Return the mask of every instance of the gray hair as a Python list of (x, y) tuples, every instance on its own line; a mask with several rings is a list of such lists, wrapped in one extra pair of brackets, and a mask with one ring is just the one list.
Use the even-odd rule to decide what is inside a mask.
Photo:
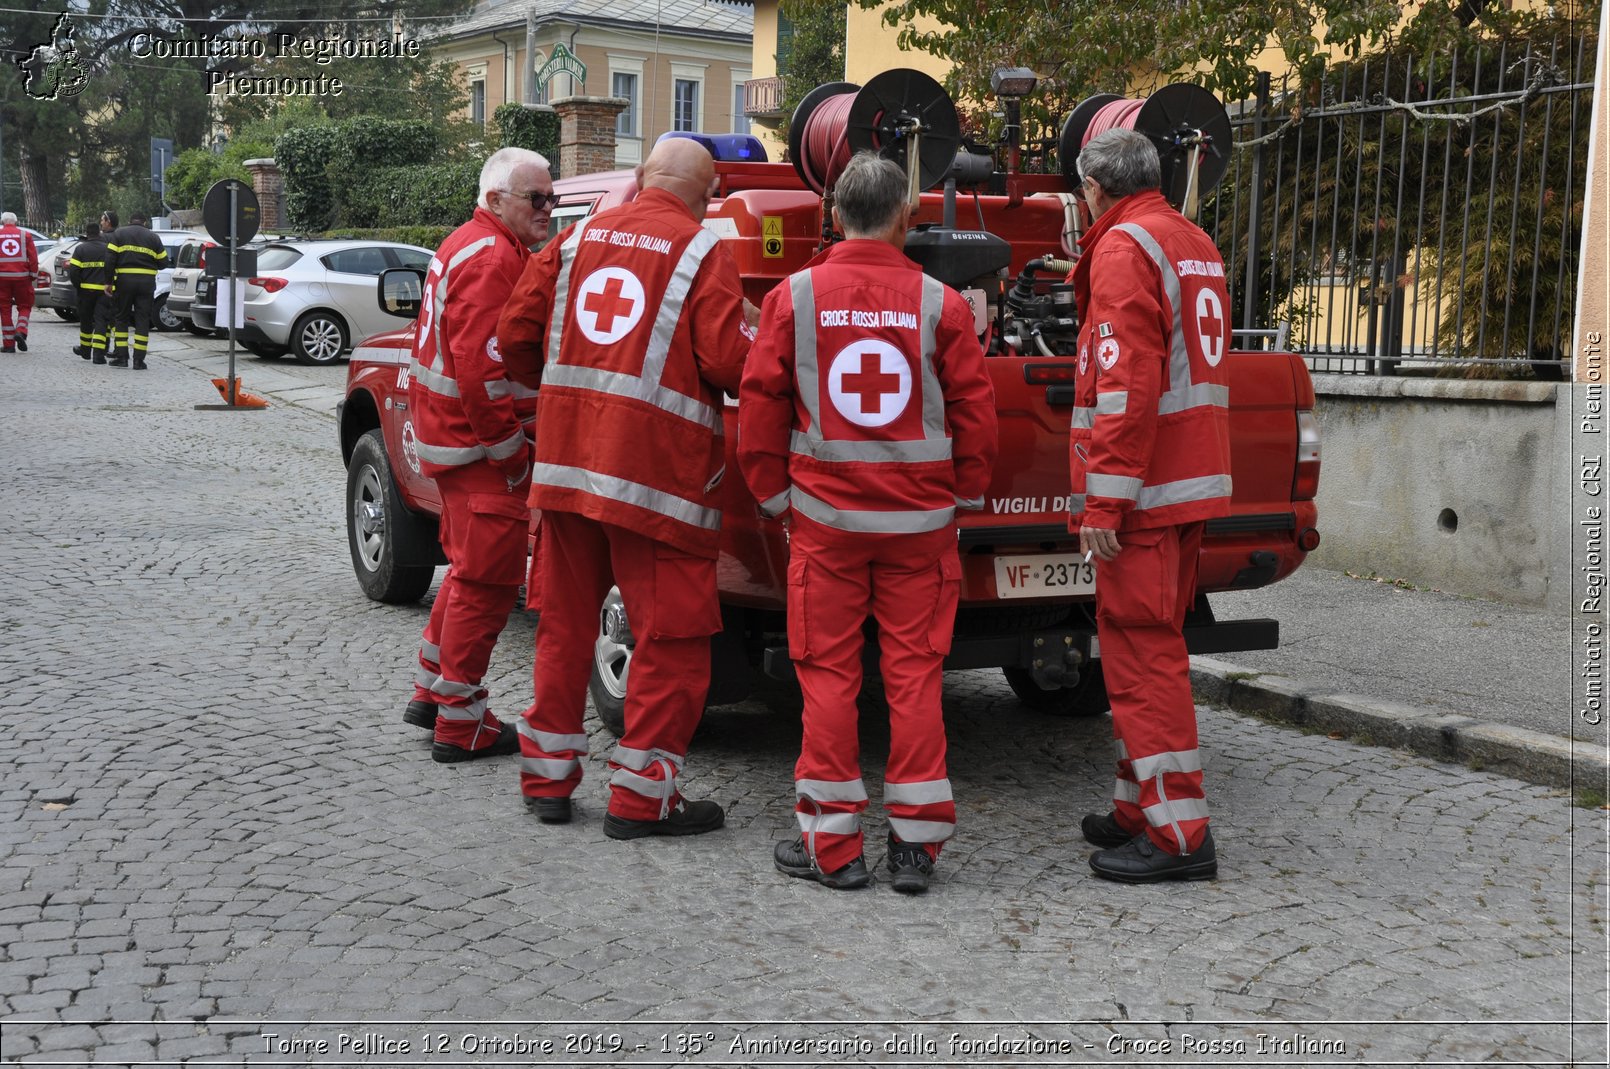
[(486, 161), (480, 173), (477, 206), (487, 208), (487, 193), (495, 191), (509, 191), (508, 186), (513, 172), (522, 165), (533, 165), (548, 171), (550, 167), (549, 161), (538, 152), (516, 147), (506, 147), (494, 152)]
[(1119, 199), (1146, 190), (1159, 189), (1161, 185), (1161, 167), (1157, 149), (1149, 137), (1131, 130), (1114, 129), (1105, 132), (1090, 141), (1079, 154), (1077, 163), (1080, 176), (1094, 179), (1109, 197)]
[(18, 216), (13, 212), (7, 211), (0, 214), (0, 225), (12, 225), (18, 223)]
[(877, 234), (889, 227), (897, 217), (907, 196), (907, 176), (899, 165), (867, 149), (855, 154), (844, 168), (834, 187), (834, 204), (846, 235), (850, 237)]

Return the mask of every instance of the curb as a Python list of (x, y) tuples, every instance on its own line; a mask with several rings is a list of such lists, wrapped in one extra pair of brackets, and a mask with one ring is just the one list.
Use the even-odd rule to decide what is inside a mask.
[(1196, 700), (1261, 720), (1345, 736), (1360, 744), (1401, 748), (1433, 759), (1498, 772), (1536, 784), (1564, 788), (1602, 787), (1610, 781), (1610, 752), (1597, 745), (1505, 725), (1484, 723), (1470, 717), (1384, 700), (1340, 693), (1278, 675), (1253, 671), (1210, 657), (1191, 658), (1191, 680)]

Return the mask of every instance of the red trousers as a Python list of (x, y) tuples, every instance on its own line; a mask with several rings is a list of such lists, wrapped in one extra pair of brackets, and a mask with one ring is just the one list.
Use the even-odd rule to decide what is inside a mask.
[(1200, 847), (1209, 821), (1203, 790), (1195, 708), (1182, 626), (1194, 598), (1203, 524), (1198, 523), (1119, 533), (1121, 548), (1115, 560), (1100, 564), (1097, 582), (1097, 624), (1102, 669), (1111, 706), (1117, 756), (1114, 802), (1119, 826), (1137, 835), (1144, 828), (1158, 848), (1181, 855)]
[(571, 513), (549, 510), (542, 512), (539, 560), (541, 611), (536, 638), (533, 704), (526, 710), (521, 728), (521, 785), (524, 796), (569, 796), (579, 783), (588, 740), (583, 728), (586, 690), (600, 628), (600, 607), (612, 583), (619, 587), (634, 641), (624, 713), (625, 731), (612, 755), (610, 813), (629, 820), (661, 820), (678, 801), (677, 776), (685, 760), (687, 745), (700, 720), (709, 683), (710, 637), (721, 629), (714, 560), (696, 557), (627, 529)]
[(497, 639), (513, 607), (524, 574), (530, 511), (526, 503), (528, 482), (510, 489), (502, 473), (491, 462), (481, 461), (436, 476), (443, 506), (439, 530), (441, 543), (450, 565), (437, 594), (422, 640), (414, 698), (438, 704), (435, 740), (468, 749), (482, 749), (496, 742), (502, 726), (488, 707), (488, 692), (481, 684)]
[[(0, 279), (0, 344), (10, 346), (14, 344), (17, 333), (27, 335), (31, 311), (34, 306), (34, 294), (32, 277)], [(13, 303), (16, 307), (17, 315), (14, 323), (12, 311)]]
[(890, 744), (883, 796), (891, 830), (902, 841), (923, 844), (933, 858), (955, 829), (956, 812), (946, 768), (946, 741), (941, 708), (942, 660), (950, 648), (961, 576), (955, 527), (914, 535), (851, 535), (793, 513), (788, 580), (788, 643), (804, 699), (802, 749), (796, 768), (796, 817), (808, 851), (824, 873), (839, 869), (864, 853), (860, 816), (869, 802), (860, 774), (857, 700), (862, 686), (863, 624), (870, 613), (878, 622), (881, 670), (890, 720)]

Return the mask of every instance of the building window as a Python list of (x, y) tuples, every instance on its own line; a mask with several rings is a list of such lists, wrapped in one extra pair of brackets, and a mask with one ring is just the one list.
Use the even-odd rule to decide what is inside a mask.
[(777, 15), (777, 32), (775, 57), (777, 75), (787, 75), (792, 51), (794, 34), (794, 23), (779, 11)]
[(478, 126), (484, 127), (486, 120), (486, 86), (484, 81), (472, 81), (470, 85), (470, 120)]
[(612, 74), (611, 96), (629, 100), (628, 106), (620, 112), (617, 118), (617, 136), (638, 137), (637, 117), (638, 113), (638, 76), (634, 74), (617, 72)]
[(741, 81), (733, 84), (733, 101), (731, 130), (734, 132), (747, 134), (749, 130), (749, 123), (744, 113), (745, 95), (745, 86)]
[(695, 80), (677, 78), (674, 82), (674, 91), (672, 129), (676, 131), (693, 131), (699, 128), (699, 93), (700, 83)]

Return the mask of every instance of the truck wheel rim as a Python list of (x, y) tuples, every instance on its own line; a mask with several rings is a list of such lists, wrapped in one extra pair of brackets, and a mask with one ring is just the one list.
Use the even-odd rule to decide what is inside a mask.
[(618, 590), (612, 588), (604, 601), (600, 614), (600, 634), (595, 643), (595, 673), (605, 689), (614, 700), (621, 701), (625, 700), (632, 651), (631, 646), (612, 637), (612, 633), (618, 635), (625, 626), (625, 611)]
[(372, 466), (365, 465), (361, 471), (353, 501), (353, 537), (360, 561), (370, 572), (379, 570), (384, 554), (385, 526), (385, 508), (379, 476)]

